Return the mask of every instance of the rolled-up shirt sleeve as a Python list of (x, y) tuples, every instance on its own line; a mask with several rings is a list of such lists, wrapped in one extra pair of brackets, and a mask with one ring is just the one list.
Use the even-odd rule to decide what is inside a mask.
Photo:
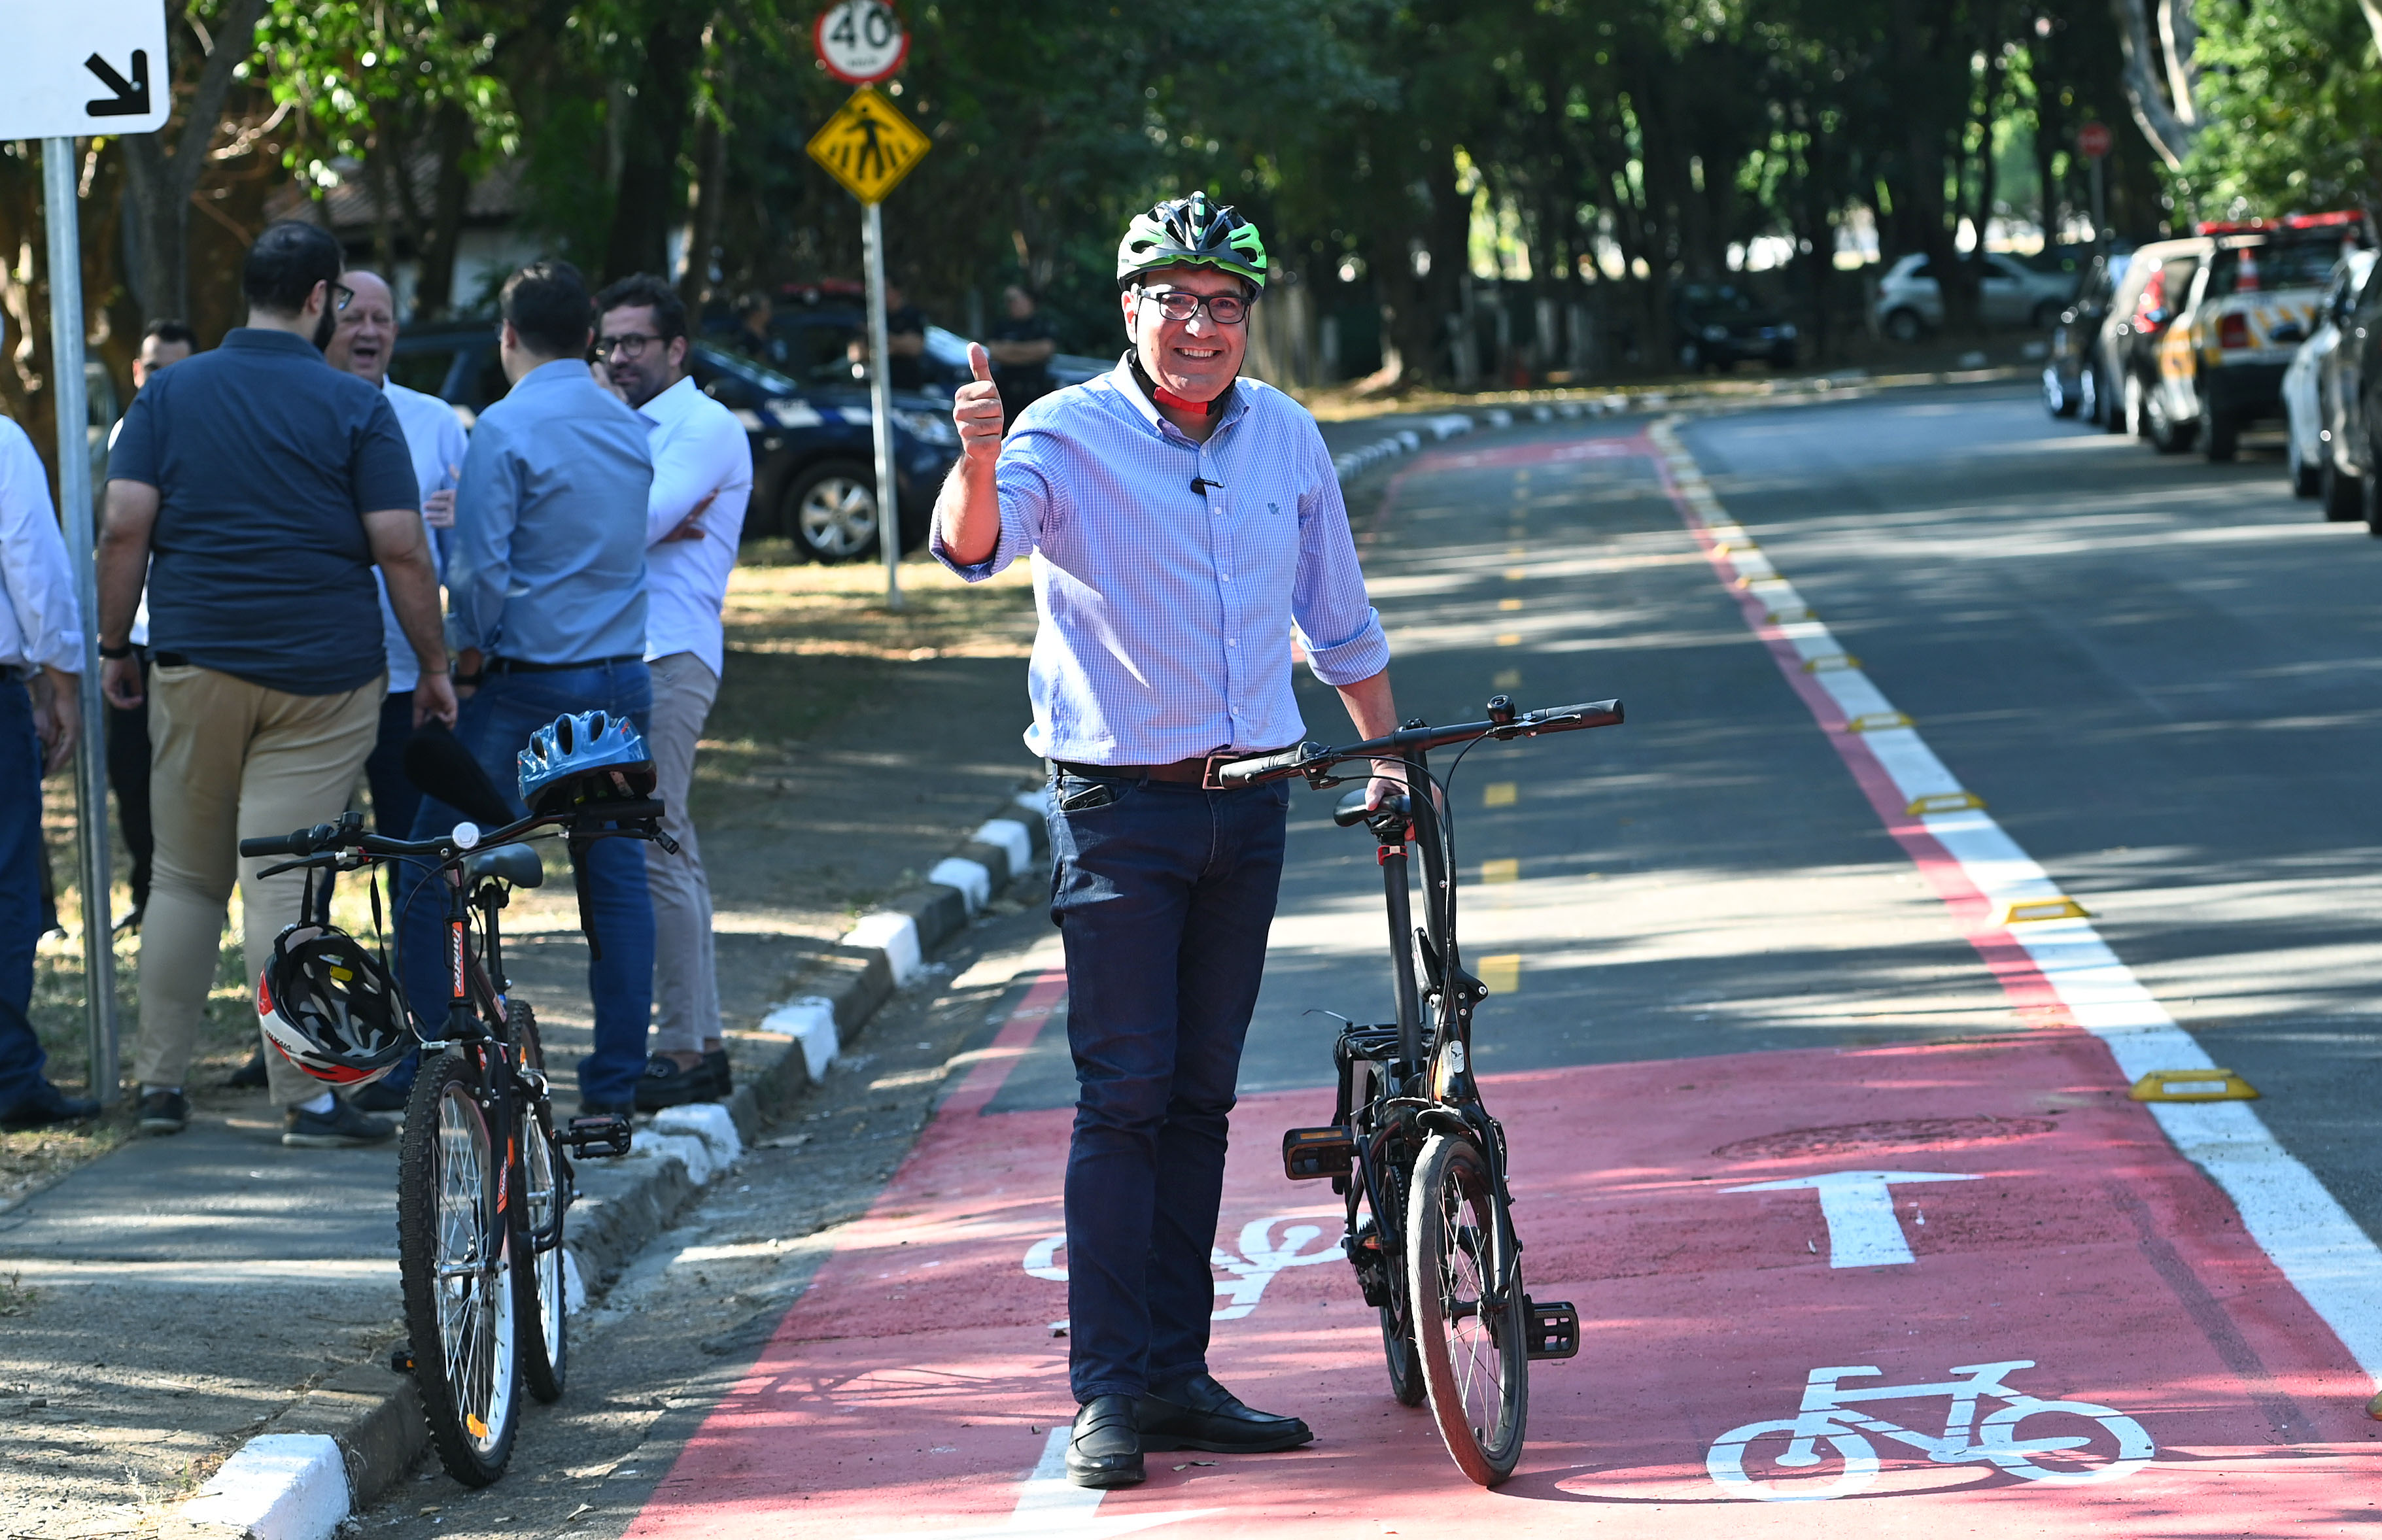
[(1368, 596), (1337, 476), (1318, 437), (1312, 448), (1313, 471), (1299, 504), (1300, 554), (1291, 596), (1294, 623), (1315, 678), (1333, 687), (1354, 684), (1383, 671), (1390, 662), (1390, 650), (1377, 613)]
[(510, 546), (521, 503), (520, 465), (498, 433), (484, 430), (472, 440), (461, 465), (447, 566), (449, 609), (448, 627), (449, 647), (457, 651), (476, 649), (486, 654), (496, 652), (510, 574)]
[(954, 558), (942, 540), (939, 519), (936, 521), (929, 547), (936, 559), (964, 580), (974, 583), (990, 578), (1019, 558), (1031, 553), (1042, 541), (1056, 501), (1054, 483), (1043, 462), (1044, 452), (1053, 446), (1049, 434), (1022, 421), (1005, 444), (995, 466), (1000, 514), (1000, 532), (994, 551), (983, 561), (964, 565)]
[[(70, 563), (48, 490), (45, 471), (30, 440), (14, 422), (0, 422), (0, 595), (21, 640), (24, 662), (78, 675), (82, 671), (82, 628)], [(8, 616), (0, 614), (0, 649), (7, 644)]]

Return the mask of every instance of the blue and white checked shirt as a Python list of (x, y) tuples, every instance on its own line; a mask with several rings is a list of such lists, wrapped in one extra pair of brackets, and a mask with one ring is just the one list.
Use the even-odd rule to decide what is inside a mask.
[(962, 578), (980, 581), (1030, 553), (1040, 622), (1029, 672), (1035, 719), (1025, 742), (1045, 758), (1099, 764), (1167, 764), (1223, 749), (1261, 752), (1291, 745), (1305, 736), (1292, 685), (1293, 623), (1317, 678), (1335, 687), (1361, 681), (1388, 666), (1389, 645), (1366, 593), (1334, 469), (1309, 413), (1280, 391), (1245, 378), (1208, 442), (1197, 444), (1158, 413), (1123, 362), (1111, 373), (1043, 397), (1021, 413), (997, 460), (1001, 531), (993, 555), (973, 567), (954, 562), (936, 531), (933, 553)]

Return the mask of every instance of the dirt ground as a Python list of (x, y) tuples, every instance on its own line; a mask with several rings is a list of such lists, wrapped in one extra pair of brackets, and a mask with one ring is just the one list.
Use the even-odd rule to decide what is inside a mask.
[[(718, 907), (722, 994), (731, 1014), (755, 1018), (782, 993), (804, 962), (874, 900), (919, 880), (921, 849), (927, 865), (1037, 767), (1017, 739), (1026, 718), (1022, 677), (1034, 627), (1030, 578), (1022, 567), (972, 588), (919, 556), (902, 564), (903, 608), (888, 609), (880, 565), (825, 567), (796, 561), (785, 541), (747, 544), (729, 593), (723, 683), (698, 758), (694, 804)], [(88, 1085), (74, 797), (67, 776), (47, 782), (44, 824), (61, 925), (38, 949), (32, 1018), (50, 1057), (50, 1078), (70, 1093)], [(235, 895), (190, 1091), (201, 1110), (224, 1110), (249, 1096), (220, 1085), (254, 1045)], [(529, 984), (568, 991), (584, 966), (568, 882), (519, 897), (506, 919), (517, 971)], [(121, 1143), (130, 1131), (129, 1106), (82, 1130), (0, 1135), (0, 1209)], [(129, 1074), (138, 1020), (138, 936), (126, 933), (114, 942), (120, 1066)], [(916, 767), (901, 739), (949, 745), (952, 774), (889, 780), (887, 775)], [(129, 907), (128, 860), (110, 801), (114, 913)], [(566, 1050), (585, 1025), (583, 985), (551, 1012)], [(337, 908), (343, 923), (365, 935), (371, 923), (361, 886), (343, 885)]]

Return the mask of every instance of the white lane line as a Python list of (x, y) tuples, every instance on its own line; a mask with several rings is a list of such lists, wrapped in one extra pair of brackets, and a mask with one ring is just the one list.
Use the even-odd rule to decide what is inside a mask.
[(1903, 1183), (1978, 1180), (1979, 1175), (1873, 1170), (1854, 1170), (1760, 1182), (1720, 1190), (1725, 1193), (1806, 1190), (1816, 1191), (1830, 1241), (1830, 1265), (1836, 1269), (1914, 1264), (1915, 1260), (1894, 1207), (1890, 1186)]
[(1053, 1540), (1105, 1540), (1218, 1514), (1222, 1509), (1144, 1511), (1104, 1518), (1098, 1512), (1106, 1492), (1074, 1485), (1066, 1476), (1065, 1455), (1072, 1430), (1067, 1424), (1050, 1428), (1040, 1459), (1021, 1487), (1017, 1505), (1005, 1522), (948, 1529), (913, 1529), (852, 1537), (855, 1540), (1012, 1540), (1024, 1534)]
[[(2157, 1070), (2213, 1068), (2213, 1060), (2130, 972), (2085, 917), (2011, 921), (2010, 906), (2060, 896), (2057, 884), (1982, 807), (1931, 813), (1929, 800), (1968, 795), (1914, 727), (1856, 734), (1837, 731), (1849, 717), (1896, 710), (1821, 621), (1772, 624), (1752, 614), (1757, 605), (1777, 613), (1765, 583), (1761, 599), (1747, 601), (1746, 616), (1778, 657), (1783, 675), (1809, 705), (1889, 826), (1941, 893), (2021, 1008), (2046, 997), (2107, 1045), (2127, 1081)], [(2235, 1203), (2247, 1231), (2335, 1334), (2362, 1371), (2382, 1386), (2382, 1251), (2305, 1166), (2287, 1152), (2247, 1103), (2149, 1103), (2152, 1114), (2177, 1146)], [(1746, 536), (1719, 503), (1667, 420), (1648, 432), (1675, 504), (1718, 570), (1735, 579)], [(1815, 671), (1801, 666), (1819, 657), (1846, 660)]]

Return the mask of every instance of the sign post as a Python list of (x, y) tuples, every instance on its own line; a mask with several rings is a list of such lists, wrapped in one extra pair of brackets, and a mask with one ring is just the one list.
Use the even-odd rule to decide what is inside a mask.
[(909, 40), (891, 6), (881, 0), (842, 0), (823, 12), (814, 28), (814, 43), (827, 70), (857, 89), (811, 140), (809, 154), (863, 204), (869, 372), (879, 540), (889, 607), (901, 609), (899, 496), (890, 419), (890, 376), (881, 202), (924, 155), (931, 142), (871, 85), (895, 73), (905, 58)]
[[(86, 324), (80, 284), (78, 136), (155, 131), (167, 121), (171, 92), (161, 85), (167, 48), (163, 0), (85, 0), (73, 6), (27, 6), (13, 17), (5, 90), (0, 90), (0, 138), (42, 140), (60, 513), (82, 617), (79, 705), (81, 725), (75, 764), (90, 1089), (104, 1105), (118, 1100), (106, 805), (104, 702), (100, 693), (94, 548), (95, 526), (85, 378)], [(162, 89), (153, 91), (153, 60)]]
[(2105, 177), (2105, 161), (2112, 147), (2111, 131), (2106, 124), (2095, 120), (2086, 122), (2078, 129), (2077, 141), (2079, 152), (2086, 157), (2090, 165), (2091, 192), (2095, 246), (2106, 246)]

